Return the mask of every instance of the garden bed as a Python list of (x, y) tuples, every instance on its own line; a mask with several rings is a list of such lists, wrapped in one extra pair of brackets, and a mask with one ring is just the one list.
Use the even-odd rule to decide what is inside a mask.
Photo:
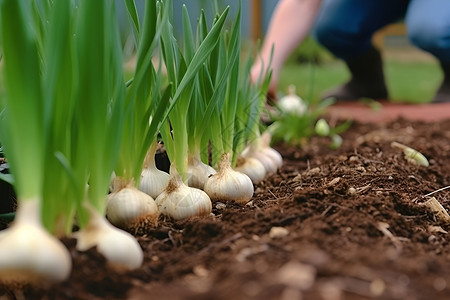
[[(305, 148), (282, 145), (275, 146), (284, 157), (284, 165), (279, 172), (256, 186), (253, 200), (245, 206), (227, 203), (213, 203), (213, 215), (207, 218), (175, 221), (161, 217), (158, 228), (136, 234), (145, 254), (144, 265), (136, 271), (123, 273), (107, 268), (104, 259), (93, 249), (83, 253), (75, 251), (74, 240), (64, 240), (73, 257), (73, 271), (68, 281), (38, 290), (28, 288), (0, 293), (0, 297), (23, 299), (289, 299), (447, 299), (450, 292), (450, 263), (449, 226), (440, 222), (435, 215), (422, 206), (423, 196), (450, 184), (450, 120), (434, 123), (411, 122), (401, 119), (390, 123), (378, 124), (355, 123), (343, 134), (344, 142), (339, 150), (329, 150), (326, 138), (313, 138)], [(400, 150), (390, 147), (393, 140), (417, 149), (429, 159), (430, 167), (420, 167), (407, 161)], [(450, 189), (432, 194), (446, 209), (450, 209)]]

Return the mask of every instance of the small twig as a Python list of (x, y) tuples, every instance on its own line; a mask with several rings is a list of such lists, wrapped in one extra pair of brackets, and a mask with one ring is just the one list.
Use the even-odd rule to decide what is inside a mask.
[(390, 232), (388, 228), (390, 227), (388, 223), (382, 222), (378, 222), (377, 226), (376, 228), (380, 231), (387, 237), (389, 238), (394, 245), (398, 250), (401, 250), (402, 246), (402, 245), (399, 239)]
[[(425, 195), (420, 196), (420, 198), (424, 198), (432, 195), (435, 193), (440, 192), (442, 191), (450, 188), (450, 186), (446, 186), (444, 187), (429, 193)], [(418, 196), (411, 201), (416, 202), (419, 198)]]
[(325, 216), (334, 206), (331, 205), (327, 207), (321, 214), (321, 216)]
[(271, 190), (267, 191), (271, 194), (272, 194), (273, 197), (278, 200), (278, 198)]
[(356, 188), (356, 191), (359, 193), (363, 193), (370, 189), (371, 185), (371, 183), (370, 183), (366, 185), (361, 187)]
[(450, 186), (446, 186), (446, 187), (441, 188), (437, 190), (423, 196), (423, 197), (427, 197), (433, 194), (447, 189), (450, 188)]
[(169, 230), (167, 234), (169, 239), (174, 247), (176, 246), (176, 243), (174, 239), (173, 240), (172, 232)]

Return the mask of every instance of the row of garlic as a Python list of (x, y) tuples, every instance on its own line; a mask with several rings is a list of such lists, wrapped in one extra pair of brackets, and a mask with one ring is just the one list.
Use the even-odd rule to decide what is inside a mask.
[(269, 146), (271, 136), (265, 132), (258, 141), (246, 149), (239, 158), (236, 169), (231, 167), (230, 154), (223, 154), (217, 171), (200, 160), (200, 155), (189, 158), (188, 175), (188, 184), (184, 183), (174, 166), (170, 166), (170, 174), (160, 170), (156, 166), (154, 158), (156, 150), (149, 151), (142, 173), (138, 189), (133, 182), (124, 182), (119, 178), (113, 178), (111, 186), (113, 191), (108, 195), (107, 212), (107, 218), (113, 225), (126, 230), (134, 232), (137, 228), (156, 225), (160, 213), (177, 220), (195, 216), (202, 216), (209, 215), (212, 210), (212, 201), (233, 201), (237, 203), (244, 204), (251, 200), (254, 192), (253, 184), (259, 183), (268, 174), (276, 172), (282, 165), (282, 158), (279, 152)]

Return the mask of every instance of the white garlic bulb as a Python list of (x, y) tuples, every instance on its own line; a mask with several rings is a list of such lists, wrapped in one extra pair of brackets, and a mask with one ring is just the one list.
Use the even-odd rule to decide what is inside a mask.
[(234, 170), (242, 173), (246, 175), (252, 180), (253, 184), (256, 184), (260, 182), (265, 178), (266, 174), (266, 169), (262, 163), (262, 162), (255, 158), (251, 157), (244, 157), (242, 156), (238, 158), (236, 166)]
[(141, 228), (145, 228), (148, 226), (153, 227), (157, 225), (159, 214), (157, 206), (153, 198), (141, 191), (135, 188), (132, 181), (126, 181), (115, 177), (113, 186), (114, 188), (113, 192), (109, 194), (106, 209), (106, 214), (108, 219), (111, 224), (128, 231), (133, 232)]
[(143, 169), (141, 175), (139, 186), (139, 190), (147, 194), (154, 199), (164, 190), (168, 183), (169, 179), (169, 174), (165, 172), (160, 170), (156, 167), (155, 158), (156, 149), (158, 145), (156, 140), (150, 147), (146, 155), (144, 162)]
[(288, 88), (288, 94), (281, 98), (278, 102), (278, 106), (280, 110), (286, 113), (292, 113), (298, 115), (302, 115), (306, 112), (307, 108), (306, 104), (305, 103), (296, 93), (296, 89), (294, 85), (290, 85)]
[(274, 163), (274, 164), (278, 170), (282, 165), (283, 163), (283, 159), (280, 153), (276, 150), (269, 146), (268, 147), (264, 147), (261, 149), (261, 153), (269, 157)]
[(0, 282), (7, 285), (24, 284), (40, 284), (48, 282), (57, 282), (65, 280), (69, 277), (72, 267), (72, 263), (70, 253), (60, 241), (46, 231), (42, 225), (40, 217), (40, 201), (37, 199), (27, 199), (29, 200), (19, 202), (15, 220), (12, 225), (1, 233), (0, 238)]
[(210, 176), (216, 173), (215, 169), (208, 165), (202, 162), (200, 156), (200, 152), (193, 155), (189, 155), (188, 162), (188, 186), (203, 189), (206, 182)]
[(156, 166), (150, 166), (143, 169), (141, 176), (139, 187), (139, 190), (145, 193), (154, 199), (161, 194), (167, 185), (169, 181), (170, 175), (167, 173), (156, 168)]
[(210, 199), (206, 193), (199, 189), (186, 186), (173, 165), (170, 167), (170, 178), (169, 183), (165, 190), (155, 199), (155, 201), (161, 214), (167, 215), (177, 220), (195, 216), (205, 216), (210, 214), (212, 210), (212, 204)]
[(268, 156), (275, 162), (277, 169), (281, 167), (283, 163), (283, 159), (281, 155), (277, 150), (273, 149), (270, 145), (272, 137), (270, 132), (269, 131), (265, 131), (261, 136), (260, 141), (260, 146), (259, 150), (263, 153)]
[(77, 250), (84, 251), (96, 246), (98, 252), (102, 254), (111, 265), (120, 269), (131, 270), (140, 267), (143, 261), (143, 252), (137, 240), (130, 234), (112, 225), (89, 204), (85, 202), (85, 205), (89, 213), (89, 221), (86, 227), (77, 232), (74, 233), (74, 236), (77, 240)]
[(222, 155), (222, 156), (218, 172), (209, 178), (205, 185), (204, 189), (205, 191), (213, 201), (234, 201), (238, 203), (245, 204), (253, 197), (254, 189), (251, 179), (246, 175), (231, 169), (230, 154), (226, 153)]
[(242, 156), (247, 157), (252, 157), (258, 159), (264, 166), (266, 170), (267, 174), (275, 173), (282, 165), (283, 161), (281, 154), (270, 146), (271, 139), (271, 135), (269, 131), (265, 131), (263, 134), (253, 141), (253, 143), (246, 147), (242, 153)]
[(252, 157), (256, 159), (262, 163), (265, 169), (267, 174), (269, 174), (276, 173), (276, 172), (278, 168), (277, 162), (272, 158), (266, 154), (261, 151), (252, 151), (250, 156), (248, 157)]

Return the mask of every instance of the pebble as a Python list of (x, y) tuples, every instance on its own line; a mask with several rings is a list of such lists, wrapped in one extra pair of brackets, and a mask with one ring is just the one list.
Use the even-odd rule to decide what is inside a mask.
[(288, 229), (287, 229), (283, 227), (279, 227), (275, 226), (270, 229), (269, 236), (271, 238), (279, 238), (287, 236), (289, 233)]
[(297, 262), (288, 262), (280, 268), (278, 272), (276, 277), (278, 282), (292, 288), (303, 290), (307, 290), (312, 287), (315, 282), (316, 275), (317, 271), (315, 267)]

